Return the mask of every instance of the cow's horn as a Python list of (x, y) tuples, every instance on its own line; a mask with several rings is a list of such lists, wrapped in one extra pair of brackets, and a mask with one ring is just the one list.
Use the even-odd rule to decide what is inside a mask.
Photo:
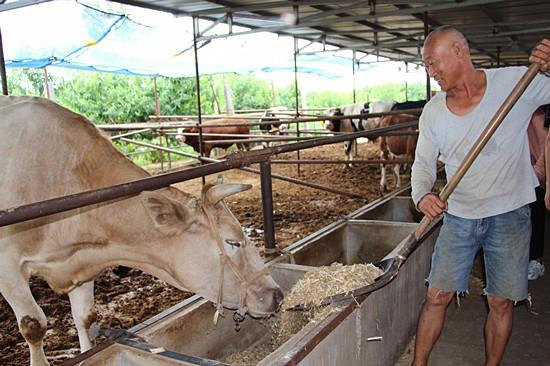
[(217, 204), (218, 202), (231, 195), (248, 190), (253, 186), (249, 184), (221, 184), (219, 185), (215, 185), (213, 186), (205, 192), (205, 201), (213, 205)]

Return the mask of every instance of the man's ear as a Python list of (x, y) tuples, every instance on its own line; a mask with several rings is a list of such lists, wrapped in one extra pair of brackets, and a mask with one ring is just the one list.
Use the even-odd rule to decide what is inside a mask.
[(459, 57), (463, 55), (463, 45), (458, 41), (454, 41), (451, 46), (451, 50), (453, 55)]
[(193, 221), (193, 217), (192, 213), (193, 207), (188, 206), (184, 203), (170, 198), (166, 193), (144, 191), (139, 196), (147, 212), (151, 218), (156, 229), (167, 235), (177, 235), (182, 233), (189, 228)]

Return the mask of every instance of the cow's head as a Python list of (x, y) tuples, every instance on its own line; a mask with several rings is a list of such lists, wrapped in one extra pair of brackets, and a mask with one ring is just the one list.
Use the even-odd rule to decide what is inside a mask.
[(252, 316), (261, 317), (267, 316), (276, 311), (283, 297), (281, 290), (272, 278), (257, 250), (244, 234), (238, 221), (222, 200), (226, 197), (249, 189), (251, 185), (235, 184), (206, 185), (199, 200), (173, 188), (152, 192), (142, 193), (142, 201), (155, 225), (155, 229), (170, 243), (167, 255), (171, 256), (170, 261), (171, 265), (166, 270), (180, 286), (188, 289), (219, 305), (232, 309), (237, 309), (242, 316), (247, 312)]
[[(336, 120), (332, 119), (327, 119), (324, 124), (324, 128), (329, 131), (335, 132), (339, 132), (341, 120), (339, 119)], [(339, 108), (332, 108), (334, 109), (329, 109), (327, 112), (328, 115), (337, 116), (342, 116), (344, 115), (341, 109)]]
[(177, 141), (181, 143), (185, 143), (186, 141), (186, 136), (182, 134), (187, 131), (183, 128), (177, 128), (177, 133), (175, 137)]

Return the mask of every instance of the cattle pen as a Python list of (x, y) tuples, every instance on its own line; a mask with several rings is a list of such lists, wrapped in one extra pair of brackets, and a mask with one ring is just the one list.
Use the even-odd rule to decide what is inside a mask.
[[(174, 173), (170, 173), (120, 185), (76, 194), (0, 211), (0, 225), (4, 226), (27, 220), (84, 206), (135, 194), (144, 190), (151, 190), (163, 187), (173, 183), (190, 179), (234, 168), (244, 168), (251, 163), (260, 163), (264, 217), (264, 229), (266, 240), (266, 253), (271, 254), (280, 251), (274, 247), (274, 231), (271, 214), (273, 213), (271, 192), (270, 159), (272, 155), (318, 146), (340, 142), (350, 139), (362, 137), (374, 138), (379, 135), (405, 127), (415, 126), (416, 122), (401, 126), (395, 126), (368, 131), (359, 132), (355, 134), (333, 136), (267, 148), (263, 150), (236, 153), (229, 156), (224, 160)], [(278, 280), (291, 284), (291, 280), (283, 273)], [(336, 258), (319, 259), (316, 265), (321, 265)], [(296, 272), (293, 268), (290, 272), (292, 278), (296, 279)], [(341, 226), (339, 230), (343, 232), (349, 230)], [(213, 161), (203, 157), (204, 161)], [(298, 273), (305, 273), (302, 268)], [(341, 249), (346, 252), (351, 249)], [(297, 252), (294, 257), (303, 252)], [(353, 245), (348, 242), (345, 246)]]
[[(424, 292), (422, 278), (429, 269), (429, 259), (438, 231), (438, 224), (423, 239), (424, 243), (412, 256), (396, 279), (386, 286), (366, 296), (361, 296), (340, 305), (340, 310), (317, 322), (309, 323), (281, 346), (250, 365), (349, 365), (353, 364), (392, 365), (405, 349), (413, 333)], [(241, 324), (241, 329), (237, 334), (231, 317), (224, 318), (216, 326), (212, 322), (214, 308), (199, 296), (195, 296), (87, 352), (68, 361), (63, 365), (123, 365), (128, 363), (139, 365), (227, 365), (223, 360), (230, 355), (269, 343), (272, 329), (262, 321), (250, 319)], [(374, 262), (393, 255), (399, 248), (399, 243), (415, 226), (419, 219), (410, 199), (410, 187), (405, 187), (362, 207), (358, 210), (297, 242), (267, 263), (271, 274), (286, 292), (307, 272), (336, 261), (345, 264)], [(399, 299), (398, 306), (387, 306)]]
[[(215, 146), (221, 144), (245, 144), (249, 149), (255, 144), (278, 143), (308, 140), (320, 135), (334, 135), (345, 134), (350, 132), (328, 131), (324, 129), (299, 129), (299, 125), (329, 120), (333, 121), (348, 120), (355, 118), (362, 120), (406, 113), (417, 114), (421, 112), (422, 108), (414, 108), (394, 111), (371, 113), (364, 113), (356, 115), (319, 115), (307, 117), (291, 117), (282, 119), (276, 118), (288, 125), (295, 124), (297, 128), (292, 130), (288, 129), (284, 131), (284, 135), (246, 134), (208, 133), (202, 132), (203, 128), (218, 127), (222, 128), (233, 127), (253, 127), (270, 125), (272, 121), (263, 121), (271, 117), (247, 116), (246, 118), (259, 121), (235, 122), (230, 121), (243, 119), (239, 116), (216, 115), (215, 118), (224, 117), (224, 124), (210, 124), (206, 126), (201, 124), (202, 116), (198, 115), (198, 121), (194, 120), (196, 116), (156, 116), (156, 123), (130, 123), (111, 125), (98, 125), (102, 130), (108, 133), (123, 131), (130, 131), (112, 136), (111, 140), (118, 140), (133, 144), (149, 147), (150, 149), (144, 152), (163, 151), (167, 153), (168, 159), (168, 168), (171, 168), (171, 154), (184, 156), (206, 162), (209, 156), (204, 157), (203, 150), (205, 145)], [(170, 147), (168, 137), (173, 135), (198, 137), (198, 154), (179, 152), (173, 150), (176, 146)], [(151, 131), (156, 135), (166, 137), (166, 146), (140, 143), (134, 140), (125, 139), (125, 137)], [(372, 161), (358, 160), (354, 164), (400, 164), (396, 161)], [(173, 132), (181, 127), (190, 127), (197, 128), (200, 132)], [(403, 134), (418, 134), (414, 132), (394, 132), (383, 133), (383, 136), (397, 136)], [(297, 159), (296, 163), (298, 178), (300, 174), (300, 149), (296, 149)], [(324, 164), (341, 164), (344, 162), (338, 161), (324, 160)], [(160, 154), (161, 171), (164, 171), (164, 163), (163, 154)], [(303, 164), (311, 164), (310, 161)]]
[[(348, 134), (333, 132), (331, 137), (317, 138), (328, 133), (307, 125), (316, 120), (361, 117), (366, 115), (326, 116), (313, 109), (299, 114), (298, 56), (323, 56), (333, 51), (353, 53), (346, 64), (352, 73), (353, 99), (356, 103), (356, 71), (371, 62), (379, 64), (392, 60), (402, 62), (407, 73), (410, 65), (422, 68), (422, 44), (432, 29), (448, 24), (464, 33), (470, 45), (472, 61), (477, 68), (526, 65), (532, 47), (548, 34), (549, 7), (545, 1), (480, 0), (448, 1), (290, 1), (213, 1), (113, 0), (117, 2), (161, 11), (192, 20), (192, 45), (185, 50), (194, 55), (193, 73), (196, 79), (198, 116), (161, 116), (157, 88), (158, 70), (153, 70), (156, 115), (149, 118), (154, 122), (103, 127), (105, 131), (121, 133), (110, 138), (124, 146), (141, 145), (145, 150), (125, 154), (129, 156), (146, 152), (160, 152), (161, 172), (166, 162), (172, 168), (171, 156), (181, 155), (198, 161), (201, 166), (118, 185), (16, 207), (0, 207), (0, 227), (21, 223), (51, 214), (72, 210), (96, 203), (126, 202), (126, 197), (200, 177), (204, 186), (205, 175), (242, 171), (258, 174), (261, 196), (246, 199), (261, 204), (263, 230), (253, 230), (263, 241), (270, 275), (286, 293), (297, 281), (318, 268), (334, 262), (351, 265), (394, 258), (403, 246), (402, 239), (414, 229), (420, 218), (412, 203), (409, 185), (369, 202), (365, 192), (314, 180), (306, 174), (319, 166), (349, 164), (348, 160), (312, 157), (309, 149), (352, 139), (402, 135), (399, 128), (416, 127), (416, 123)], [(410, 360), (396, 360), (406, 350), (425, 291), (423, 280), (429, 268), (429, 258), (440, 226), (438, 221), (422, 238), (418, 247), (399, 271), (399, 275), (385, 286), (341, 303), (339, 309), (326, 317), (310, 323), (249, 365), (354, 365), (405, 366)], [(266, 32), (293, 38), (295, 109), (282, 112), (283, 118), (259, 117), (260, 110), (247, 110), (234, 117), (250, 121), (240, 125), (265, 128), (280, 118), (295, 126), (280, 135), (240, 135), (204, 133), (202, 125), (204, 121), (228, 116), (201, 114), (199, 51), (204, 54), (205, 46), (218, 40)], [(68, 361), (64, 365), (235, 365), (231, 360), (232, 354), (244, 354), (270, 343), (274, 329), (264, 320), (226, 316), (213, 326), (214, 306), (196, 294), (137, 325), (126, 326), (118, 319), (123, 330), (110, 325), (98, 331), (108, 340)], [(431, 365), (457, 366), (482, 364), (485, 356), (482, 343), (485, 300), (481, 290), (483, 283), (478, 283), (461, 307), (450, 307), (446, 321), (447, 328), (431, 356)], [(534, 302), (514, 309), (514, 330), (502, 366), (548, 364), (547, 338), (550, 333), (548, 292), (550, 275), (528, 284)], [(321, 199), (315, 200), (304, 192), (290, 197), (305, 210), (299, 219), (307, 219), (307, 208), (318, 204), (320, 212), (353, 200), (363, 206), (296, 241), (286, 248), (277, 247), (274, 229), (282, 230), (286, 224), (281, 213), (289, 205), (282, 205), (272, 186), (274, 180), (314, 189)], [(290, 143), (213, 159), (203, 153), (215, 143), (208, 140), (219, 137), (218, 144), (241, 141), (244, 136), (248, 145)], [(51, 97), (46, 66), (63, 63), (78, 68), (78, 51), (65, 58), (49, 54), (39, 59), (28, 57), (8, 60), (8, 66), (20, 66), (29, 61), (39, 61), (44, 73), (45, 95)], [(198, 137), (200, 147), (196, 154), (179, 151), (170, 139), (178, 134), (177, 129), (197, 125), (198, 133), (182, 132), (181, 136)], [(9, 95), (3, 46), (12, 42), (10, 31), (4, 21), (0, 38), (0, 72), (3, 94)], [(47, 2), (42, 0), (0, 0), (0, 12)], [(374, 164), (409, 163), (410, 159), (359, 159), (352, 162), (366, 171)], [(350, 166), (341, 172), (330, 169), (315, 171), (350, 178), (349, 170), (363, 178), (360, 171)], [(17, 338), (11, 336), (19, 324), (0, 336), (12, 343), (8, 350), (21, 350)], [(132, 138), (141, 133), (153, 133), (159, 144), (147, 144)], [(73, 347), (63, 355), (49, 353), (48, 360), (56, 363), (79, 350)], [(102, 48), (100, 42), (87, 43), (81, 54), (89, 55)], [(426, 100), (431, 94), (430, 76), (425, 74)], [(288, 168), (284, 175), (281, 168), (296, 166), (297, 178)], [(51, 27), (47, 24), (38, 30), (45, 35)], [(145, 52), (141, 52), (151, 62), (154, 52)], [(43, 46), (47, 39), (31, 35)], [(74, 338), (75, 333), (63, 332), (62, 337)], [(444, 183), (438, 175), (435, 191)], [(223, 32), (216, 32), (217, 25), (227, 26)], [(45, 312), (58, 312), (53, 304)], [(233, 54), (244, 60), (243, 55), (233, 49)], [(43, 18), (56, 23), (58, 19), (48, 16)], [(50, 37), (58, 43), (65, 37)], [(226, 203), (236, 208), (240, 201)], [(409, 96), (405, 79), (405, 100)], [(231, 54), (221, 60), (227, 64)], [(252, 228), (242, 225), (244, 233)], [(158, 293), (149, 296), (158, 301)], [(133, 69), (124, 64), (125, 72)], [(303, 228), (312, 223), (306, 220)], [(0, 363), (7, 359), (0, 355)]]
[[(413, 331), (414, 319), (421, 302), (423, 287), (419, 278), (425, 274), (429, 265), (428, 260), (436, 231), (432, 231), (425, 239), (426, 243), (414, 255), (399, 277), (389, 285), (367, 297), (360, 297), (343, 305), (342, 310), (317, 323), (311, 324), (300, 331), (280, 348), (263, 359), (259, 365), (315, 365), (339, 363), (346, 364), (357, 362), (378, 365), (387, 365), (394, 361), (404, 349)], [(67, 362), (66, 365), (121, 365), (130, 363), (140, 365), (223, 365), (223, 357), (257, 343), (265, 342), (269, 334), (262, 322), (250, 319), (243, 323), (241, 331), (237, 334), (231, 319), (222, 319), (215, 328), (211, 322), (213, 306), (199, 297), (195, 296), (169, 310), (125, 332), (119, 332), (116, 337)], [(392, 254), (398, 247), (399, 241), (414, 228), (417, 217), (411, 204), (408, 187), (371, 203), (348, 216), (299, 241), (269, 261), (270, 272), (286, 291), (305, 273), (318, 266), (337, 261), (347, 264), (369, 261), (377, 261)], [(1, 225), (39, 216), (31, 212), (40, 206), (40, 215), (60, 211), (59, 203), (66, 209), (114, 198), (209, 173), (236, 167), (270, 157), (264, 152), (241, 153), (224, 161), (123, 185), (78, 195), (74, 204), (70, 203), (75, 197), (16, 208), (8, 213), (0, 213)], [(372, 136), (394, 129), (361, 132), (354, 136), (339, 136), (298, 143), (319, 145), (362, 136)], [(402, 304), (398, 307), (386, 307), (387, 303), (405, 291), (408, 300), (401, 298)], [(286, 145), (269, 148), (269, 152), (290, 151), (297, 146)]]

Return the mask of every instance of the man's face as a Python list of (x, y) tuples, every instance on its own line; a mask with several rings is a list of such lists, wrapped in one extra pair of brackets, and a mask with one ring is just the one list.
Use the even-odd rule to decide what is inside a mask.
[(446, 91), (450, 88), (452, 80), (451, 79), (452, 75), (450, 71), (451, 70), (450, 66), (452, 62), (451, 51), (450, 45), (444, 41), (431, 40), (423, 47), (423, 60), (424, 66), (430, 77), (432, 77), (438, 84), (443, 91)]

